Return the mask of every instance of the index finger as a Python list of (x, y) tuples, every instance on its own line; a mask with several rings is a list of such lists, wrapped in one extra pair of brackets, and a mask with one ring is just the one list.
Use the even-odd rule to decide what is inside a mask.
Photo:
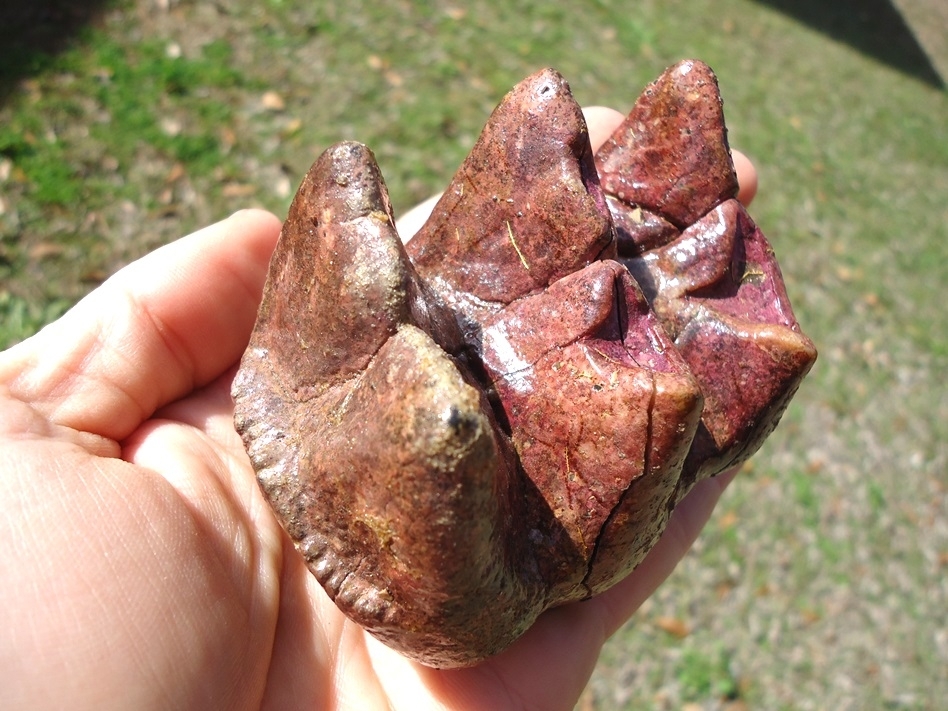
[(213, 380), (241, 357), (253, 326), (270, 257), (281, 227), (275, 216), (260, 210), (244, 211), (161, 248), (116, 273), (60, 319), (30, 338), (0, 355), (0, 385), (6, 385), (10, 395), (28, 403), (51, 423), (117, 440), (126, 437), (158, 408)]

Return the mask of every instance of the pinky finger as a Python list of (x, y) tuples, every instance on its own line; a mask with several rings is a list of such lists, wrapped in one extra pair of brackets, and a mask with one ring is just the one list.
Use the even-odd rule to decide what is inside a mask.
[(748, 206), (754, 198), (757, 192), (758, 186), (758, 177), (756, 169), (748, 157), (738, 150), (732, 150), (732, 158), (737, 176), (739, 188), (737, 199), (745, 206)]

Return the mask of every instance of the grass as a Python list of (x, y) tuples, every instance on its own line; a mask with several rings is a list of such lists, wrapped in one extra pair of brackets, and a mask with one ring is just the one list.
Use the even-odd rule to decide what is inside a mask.
[[(948, 273), (948, 95), (766, 6), (745, 0), (705, 3), (593, 0), (581, 3), (417, 2), (300, 3), (281, 0), (220, 4), (172, 2), (168, 11), (126, 0), (78, 33), (59, 54), (29, 53), (0, 63), (0, 80), (17, 82), (0, 109), (0, 345), (13, 343), (52, 318), (118, 267), (157, 246), (249, 204), (283, 212), (308, 164), (332, 141), (359, 139), (375, 150), (399, 213), (444, 185), (475, 139), (490, 110), (514, 83), (542, 66), (554, 66), (568, 78), (579, 102), (628, 108), (644, 84), (681, 57), (700, 56), (718, 72), (732, 143), (756, 160), (762, 189), (751, 211), (777, 250), (798, 317), (822, 355), (771, 441), (731, 489), (692, 555), (632, 622), (610, 642), (584, 700), (585, 708), (713, 708), (737, 700), (753, 708), (933, 708), (948, 692), (943, 670), (948, 662), (948, 595), (943, 582), (948, 561), (948, 405), (938, 389), (948, 367), (948, 313), (942, 305)], [(687, 621), (687, 637), (670, 636), (654, 623), (669, 616)]]
[(15, 342), (26, 338), (34, 333), (44, 325), (60, 317), (67, 311), (71, 304), (68, 300), (62, 299), (53, 300), (46, 303), (29, 302), (13, 295), (6, 291), (0, 289), (0, 335), (8, 341)]
[[(150, 40), (129, 48), (108, 35), (89, 33), (85, 39), (91, 50), (83, 45), (40, 63), (54, 86), (37, 85), (29, 112), (17, 113), (0, 131), (0, 154), (15, 162), (26, 181), (28, 195), (39, 207), (72, 206), (85, 201), (100, 205), (113, 194), (107, 181), (85, 181), (98, 172), (87, 156), (76, 166), (73, 153), (79, 141), (108, 150), (114, 170), (127, 173), (142, 144), (150, 146), (166, 159), (186, 163), (190, 171), (206, 176), (221, 164), (223, 158), (215, 128), (228, 123), (234, 113), (229, 103), (199, 96), (205, 89), (239, 87), (243, 82), (242, 75), (229, 66), (230, 47), (219, 40), (204, 46), (199, 57), (192, 60), (174, 56), (173, 45)], [(196, 128), (179, 128), (162, 119), (177, 113), (188, 114)], [(82, 119), (88, 121), (79, 137), (60, 137), (60, 132)], [(94, 106), (97, 113), (89, 122), (89, 106)], [(68, 92), (59, 91), (56, 84), (68, 84)]]
[(686, 648), (681, 656), (676, 672), (677, 677), (682, 687), (682, 696), (685, 701), (693, 701), (712, 698), (724, 700), (734, 700), (740, 697), (740, 686), (729, 668), (728, 655), (720, 649), (711, 652), (690, 648)]

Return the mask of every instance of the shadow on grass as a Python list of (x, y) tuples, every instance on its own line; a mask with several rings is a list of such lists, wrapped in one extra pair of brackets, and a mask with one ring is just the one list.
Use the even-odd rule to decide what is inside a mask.
[[(758, 0), (756, 1), (798, 19), (834, 39), (848, 44), (859, 51), (938, 89), (946, 89), (945, 82), (918, 42), (914, 33), (897, 8), (888, 0)], [(931, 0), (938, 3), (944, 0)]]
[(68, 48), (79, 33), (98, 18), (105, 9), (114, 4), (114, 0), (0, 0), (0, 104), (4, 104), (11, 92), (20, 80), (40, 72), (51, 64), (56, 54)]

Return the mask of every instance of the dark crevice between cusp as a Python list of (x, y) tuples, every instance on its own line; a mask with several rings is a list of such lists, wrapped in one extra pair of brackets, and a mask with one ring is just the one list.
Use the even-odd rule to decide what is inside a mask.
[(627, 303), (623, 297), (622, 291), (621, 278), (616, 278), (613, 282), (614, 311), (616, 315), (618, 330), (618, 336), (623, 348), (633, 363), (638, 367), (642, 367), (637, 361), (629, 348), (625, 342), (628, 326), (629, 318)]

